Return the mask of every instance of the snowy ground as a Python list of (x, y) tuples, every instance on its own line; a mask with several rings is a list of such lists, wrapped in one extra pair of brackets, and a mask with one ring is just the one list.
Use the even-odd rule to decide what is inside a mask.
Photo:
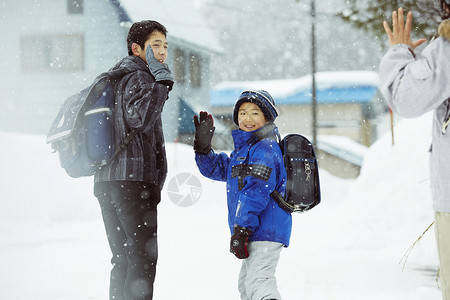
[[(437, 259), (433, 227), (424, 237), (411, 254), (404, 270), (399, 262), (406, 250), (434, 219), (428, 187), (427, 151), (429, 146), (431, 115), (417, 119), (402, 121), (396, 128), (396, 145), (392, 147), (390, 133), (371, 147), (365, 159), (361, 175), (357, 180), (343, 180), (321, 171), (322, 202), (318, 207), (303, 215), (295, 215), (291, 246), (283, 251), (277, 273), (279, 288), (284, 299), (365, 299), (406, 299), (437, 300), (441, 297), (436, 283)], [(1, 299), (54, 300), (107, 299), (110, 254), (98, 205), (92, 193), (92, 178), (70, 179), (61, 168), (56, 157), (45, 143), (45, 137), (0, 132), (1, 166), (0, 257)], [(154, 299), (239, 299), (235, 283), (241, 262), (228, 252), (229, 235), (226, 223), (225, 185), (202, 177), (195, 168), (191, 147), (180, 144), (168, 144), (167, 149), (170, 166), (170, 171), (159, 209), (159, 257)], [(167, 188), (176, 175), (187, 172), (200, 180), (202, 192), (197, 203), (188, 207), (177, 206), (171, 200)], [(186, 185), (180, 188), (179, 195), (188, 195), (190, 191)]]

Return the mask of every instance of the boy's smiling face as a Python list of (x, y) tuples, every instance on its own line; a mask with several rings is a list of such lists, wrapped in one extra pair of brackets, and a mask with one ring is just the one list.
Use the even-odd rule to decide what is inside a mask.
[(249, 102), (244, 102), (239, 108), (238, 114), (238, 118), (239, 128), (244, 131), (253, 131), (259, 129), (268, 123), (264, 115), (259, 106), (253, 103)]
[(135, 56), (139, 56), (143, 61), (147, 63), (145, 55), (147, 47), (151, 47), (153, 51), (154, 56), (159, 62), (164, 63), (167, 58), (168, 52), (168, 44), (166, 38), (164, 34), (158, 31), (155, 31), (151, 34), (150, 34), (144, 45), (144, 49), (142, 49), (140, 45), (136, 43), (133, 44), (133, 52)]

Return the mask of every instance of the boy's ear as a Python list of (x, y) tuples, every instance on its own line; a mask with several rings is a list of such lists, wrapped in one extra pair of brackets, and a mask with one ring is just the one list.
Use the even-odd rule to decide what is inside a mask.
[(142, 51), (142, 49), (139, 44), (135, 43), (133, 43), (131, 49), (132, 47), (132, 52), (134, 56), (140, 56), (140, 55)]

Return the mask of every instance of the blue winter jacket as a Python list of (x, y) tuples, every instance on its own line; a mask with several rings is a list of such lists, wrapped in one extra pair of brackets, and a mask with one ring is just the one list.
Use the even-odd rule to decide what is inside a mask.
[[(198, 168), (203, 175), (211, 179), (227, 182), (228, 221), (231, 234), (235, 225), (248, 228), (252, 231), (249, 241), (270, 241), (282, 243), (287, 247), (289, 243), (292, 226), (292, 216), (284, 210), (271, 198), (270, 193), (275, 189), (284, 196), (285, 190), (286, 172), (284, 166), (282, 154), (278, 143), (271, 137), (272, 133), (255, 143), (255, 136), (259, 130), (248, 132), (240, 130), (234, 130), (232, 134), (235, 146), (235, 150), (231, 153), (230, 157), (225, 153), (216, 154), (213, 150), (207, 154), (196, 154), (196, 160)], [(260, 130), (266, 129), (267, 125)]]

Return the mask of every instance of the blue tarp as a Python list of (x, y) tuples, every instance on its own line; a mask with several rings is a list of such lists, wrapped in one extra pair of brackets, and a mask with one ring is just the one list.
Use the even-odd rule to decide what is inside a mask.
[(195, 127), (193, 122), (193, 118), (196, 114), (193, 109), (186, 101), (181, 98), (179, 98), (179, 110), (178, 117), (179, 115), (178, 132), (180, 134), (194, 134), (195, 132)]
[[(373, 100), (377, 90), (377, 87), (373, 86), (354, 86), (356, 87), (340, 88), (333, 88), (318, 90), (316, 90), (316, 100), (318, 104), (354, 103), (367, 103)], [(238, 97), (242, 91), (242, 89), (234, 89), (230, 88), (230, 89), (211, 90), (211, 106), (216, 107), (226, 107), (233, 106)], [(273, 97), (277, 105), (308, 104), (312, 103), (312, 95), (311, 88), (285, 97)]]

